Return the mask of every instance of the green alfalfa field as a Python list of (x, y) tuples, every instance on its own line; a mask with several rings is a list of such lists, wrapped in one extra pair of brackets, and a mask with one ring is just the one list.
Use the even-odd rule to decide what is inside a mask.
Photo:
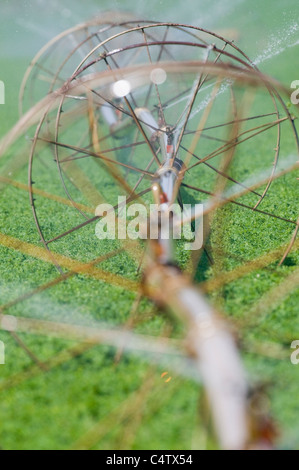
[[(160, 376), (166, 369), (165, 363), (151, 363), (143, 356), (124, 354), (119, 362), (115, 361), (115, 348), (102, 345), (84, 348), (79, 352), (77, 343), (41, 335), (19, 334), (20, 338), (39, 361), (39, 366), (8, 332), (0, 331), (0, 338), (5, 344), (6, 365), (0, 365), (0, 448), (5, 449), (68, 449), (79, 446), (96, 449), (182, 449), (203, 448), (213, 445), (206, 438), (202, 408), (202, 391), (196, 380), (182, 378), (170, 369), (171, 381), (166, 383)], [(270, 412), (277, 424), (279, 447), (298, 448), (299, 430), (298, 423), (298, 368), (290, 362), (292, 340), (299, 339), (299, 324), (298, 315), (299, 291), (296, 287), (289, 293), (257, 314), (251, 323), (248, 317), (259, 299), (275, 289), (281, 282), (298, 269), (299, 252), (293, 249), (282, 267), (275, 261), (263, 269), (257, 269), (211, 293), (211, 298), (229, 318), (237, 320), (240, 327), (238, 332), (244, 363), (252, 382), (266, 384)], [(77, 275), (5, 311), (9, 315), (88, 325), (96, 321), (112, 325), (123, 325), (129, 316), (136, 293), (83, 275)], [(299, 79), (297, 60), (298, 46), (286, 47), (298, 40), (298, 27), (290, 35), (290, 25), (296, 26), (295, 1), (284, 7), (277, 2), (256, 3), (255, 9), (246, 2), (239, 2), (236, 10), (223, 11), (217, 21), (207, 20), (217, 28), (230, 26), (241, 30), (240, 45), (254, 58), (259, 56), (263, 41), (272, 47), (259, 65), (262, 70), (289, 86), (293, 80)], [(238, 263), (253, 260), (287, 243), (293, 234), (293, 226), (228, 204), (219, 213), (214, 221), (210, 243), (215, 252), (216, 263), (211, 268), (204, 257), (196, 275), (198, 283), (235, 268)], [(57, 276), (56, 267), (0, 243), (0, 304), (4, 305), (22, 294), (50, 281)], [(0, 181), (0, 234), (35, 245), (41, 246), (29, 202), (28, 191)], [(35, 50), (22, 50), (22, 41), (17, 42), (18, 53), (4, 54), (0, 59), (0, 78), (6, 85), (6, 105), (0, 107), (1, 138), (18, 120), (18, 90), (24, 73), (33, 55), (46, 41), (41, 37)], [(84, 262), (107, 253), (113, 246), (99, 242), (94, 233), (94, 225), (53, 245), (53, 250), (74, 259)], [(293, 220), (298, 218), (298, 181), (294, 172), (279, 179), (262, 208)], [(26, 186), (28, 165), (11, 165), (12, 161), (28, 158), (30, 141), (24, 136), (0, 160), (0, 174)], [(75, 225), (80, 221), (79, 215), (70, 208), (45, 198), (39, 201), (49, 233)], [(163, 334), (169, 323), (167, 316), (159, 314), (149, 302), (143, 301), (138, 314), (142, 320), (134, 329), (139, 333), (157, 336)], [(239, 164), (236, 172), (246, 177), (264, 170), (269, 149), (275, 146), (270, 134), (256, 150), (256, 155)], [(131, 280), (138, 280), (135, 263), (125, 251), (102, 263), (100, 268)], [(41, 190), (46, 185), (47, 191), (59, 196), (65, 196), (54, 173), (48, 171), (38, 174)], [(295, 151), (291, 134), (285, 131), (283, 142), (282, 156), (286, 157)], [(162, 20), (172, 6), (163, 1), (159, 14), (154, 10), (155, 17)], [(224, 264), (217, 257), (217, 247), (220, 243), (228, 255)], [(188, 261), (186, 253), (178, 248), (178, 264), (183, 268)], [(174, 325), (173, 338), (181, 334), (180, 325)], [(153, 12), (144, 5), (141, 14), (148, 17)], [(8, 26), (3, 24), (3, 34), (10, 35)], [(90, 2), (89, 9), (96, 8), (96, 2)], [(210, 6), (211, 16), (218, 14)], [(267, 34), (268, 44), (263, 35), (264, 28)], [(61, 355), (66, 350), (71, 352), (68, 356)], [(169, 19), (176, 19), (173, 10)], [(27, 35), (36, 34), (28, 29)]]

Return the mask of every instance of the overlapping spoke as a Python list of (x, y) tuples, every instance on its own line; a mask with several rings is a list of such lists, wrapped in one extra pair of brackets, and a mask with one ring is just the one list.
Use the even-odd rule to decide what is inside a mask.
[[(298, 232), (297, 209), (291, 192), (286, 192), (284, 182), (294, 189), (298, 170), (298, 140), (294, 119), (284, 102), (284, 89), (258, 71), (243, 52), (231, 42), (203, 29), (179, 24), (138, 21), (124, 14), (117, 22), (106, 17), (73, 29), (59, 36), (41, 51), (32, 62), (22, 85), (21, 96), (25, 109), (29, 100), (34, 105), (4, 142), (2, 148), (35, 126), (29, 162), (28, 185), (12, 177), (0, 179), (6, 189), (28, 193), (39, 239), (31, 243), (1, 232), (0, 243), (6, 249), (58, 269), (39, 284), (28, 286), (19, 294), (13, 295), (0, 305), (0, 324), (33, 363), (27, 370), (21, 370), (0, 383), (1, 393), (75, 359), (99, 345), (113, 345), (113, 368), (121, 363), (124, 354), (130, 351), (160, 366), (166, 362), (177, 374), (198, 379), (197, 346), (203, 343), (194, 336), (196, 329), (186, 314), (190, 305), (181, 301), (185, 288), (190, 298), (199, 290), (213, 301), (221, 298), (224, 311), (228, 309), (225, 295), (231, 295), (229, 306), (233, 303), (233, 287), (260, 274), (276, 277), (277, 285), (254, 295), (250, 306), (245, 302), (231, 322), (238, 328), (245, 351), (257, 351), (259, 356), (276, 357), (286, 352), (273, 347), (270, 352), (261, 347), (259, 328), (271, 310), (295, 290), (298, 283), (298, 270), (287, 265), (279, 271), (278, 264), (289, 259), (290, 253), (298, 249)], [(140, 202), (148, 209), (165, 171), (174, 175), (173, 201), (161, 190), (159, 203), (203, 204), (204, 235), (202, 248), (194, 253), (184, 251), (184, 239), (177, 243), (177, 262), (157, 263), (160, 248), (155, 250), (150, 243), (138, 240), (97, 240), (93, 226), (103, 218), (94, 211), (100, 203), (108, 204), (118, 220), (133, 202)], [(36, 298), (48, 299), (62, 284), (68, 290), (77, 278), (82, 282), (82, 298), (93, 290), (85, 287), (95, 279), (115, 301), (119, 292), (119, 319), (114, 325), (101, 323), (97, 311), (92, 322), (60, 321), (40, 315), (30, 316), (27, 309)], [(144, 418), (143, 404), (148, 396), (163, 396), (152, 368), (129, 398), (105, 418), (99, 420), (68, 446), (74, 448), (94, 448), (105, 436), (120, 412), (120, 429), (127, 425), (128, 435), (124, 438), (117, 431), (114, 440), (117, 446), (129, 448), (133, 445), (138, 426)], [(42, 360), (32, 346), (31, 335), (55, 337), (63, 343), (62, 351)], [(267, 247), (256, 227), (259, 223), (267, 233), (275, 233), (282, 226), (283, 237)], [(190, 332), (187, 340), (177, 328), (177, 322), (163, 313), (172, 311)], [(248, 243), (233, 234), (246, 219)], [(195, 209), (184, 221), (194, 225), (203, 215)], [(101, 291), (96, 288), (93, 294), (103, 315)], [(222, 323), (212, 319), (212, 327), (223, 335)], [(126, 313), (121, 312), (123, 295), (128, 297)], [(159, 399), (147, 412), (163, 406), (164, 401)], [(54, 51), (59, 44), (63, 53), (57, 57), (56, 68)], [(284, 152), (284, 144), (289, 149), (293, 141), (289, 159)], [(252, 327), (257, 333), (257, 338), (250, 337), (248, 331)], [(260, 247), (255, 251), (248, 248), (250, 241)], [(50, 95), (38, 103), (45, 90)], [(221, 402), (222, 397), (212, 393), (214, 400)], [(175, 385), (170, 395), (180, 388)], [(190, 277), (199, 285), (190, 284)]]

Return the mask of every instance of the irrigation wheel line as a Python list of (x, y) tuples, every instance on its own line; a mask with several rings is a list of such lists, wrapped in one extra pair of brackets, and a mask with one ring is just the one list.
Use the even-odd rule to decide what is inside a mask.
[[(294, 139), (294, 152), (298, 155), (298, 140), (294, 120), (283, 101), (284, 90), (279, 84), (259, 73), (244, 54), (232, 43), (203, 29), (168, 23), (151, 24), (146, 23), (118, 33), (95, 46), (78, 65), (65, 84), (31, 109), (2, 144), (2, 150), (23, 132), (37, 123), (29, 163), (29, 193), (36, 225), (46, 252), (60, 271), (60, 279), (67, 277), (56, 251), (59, 243), (99, 220), (99, 216), (89, 217), (76, 197), (80, 194), (88, 199), (88, 193), (96, 191), (96, 197), (112, 204), (115, 194), (126, 195), (128, 204), (142, 200), (148, 206), (151, 192), (161, 205), (159, 211), (162, 218), (168, 216), (171, 205), (177, 198), (183, 203), (182, 188), (205, 195), (204, 214), (214, 214), (219, 207), (232, 203), (252, 212), (296, 226), (296, 221), (264, 209), (261, 205), (280, 176), (298, 168), (293, 161), (286, 170), (280, 170), (278, 157), (281, 144), (281, 131), (287, 124)], [(183, 274), (176, 265), (170, 241), (159, 236), (156, 241), (151, 240), (139, 265), (143, 273), (138, 292), (153, 301), (159, 308), (170, 310), (186, 326), (185, 354), (194, 361), (204, 383), (212, 411), (215, 430), (221, 447), (235, 449), (272, 447), (271, 424), (251, 413), (251, 388), (242, 366), (233, 336), (225, 323), (187, 275)], [(56, 171), (56, 184), (62, 184), (70, 206), (74, 207), (83, 221), (63, 232), (49, 236), (46, 222), (48, 215), (43, 213), (38, 197), (38, 175), (42, 175), (40, 168), (46, 162), (51, 183)], [(269, 167), (273, 161), (273, 149), (265, 164), (265, 174), (250, 181), (241, 180), (232, 173), (240, 158), (257, 148), (266, 134), (270, 134), (274, 144), (274, 170)], [(134, 40), (124, 47), (113, 49), (114, 41), (133, 34)], [(222, 42), (222, 47), (200, 39), (202, 33)], [(205, 61), (187, 60), (199, 51), (204, 51)], [(2, 328), (15, 330), (2, 317)], [(106, 190), (107, 183), (116, 185), (114, 193)], [(250, 202), (244, 202), (244, 195), (251, 197)], [(120, 85), (129, 86), (125, 93)], [(183, 35), (183, 39), (170, 36)], [(227, 52), (227, 45), (234, 51)]]

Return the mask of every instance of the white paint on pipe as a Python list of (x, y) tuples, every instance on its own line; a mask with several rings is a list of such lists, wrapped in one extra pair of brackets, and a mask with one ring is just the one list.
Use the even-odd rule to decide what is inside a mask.
[(188, 317), (193, 341), (192, 345), (195, 349), (196, 355), (200, 363), (200, 371), (209, 397), (216, 430), (222, 449), (244, 449), (248, 438), (247, 407), (247, 383), (236, 346), (232, 337), (216, 317), (211, 307), (195, 289), (189, 287), (181, 289), (178, 293), (179, 301)]

